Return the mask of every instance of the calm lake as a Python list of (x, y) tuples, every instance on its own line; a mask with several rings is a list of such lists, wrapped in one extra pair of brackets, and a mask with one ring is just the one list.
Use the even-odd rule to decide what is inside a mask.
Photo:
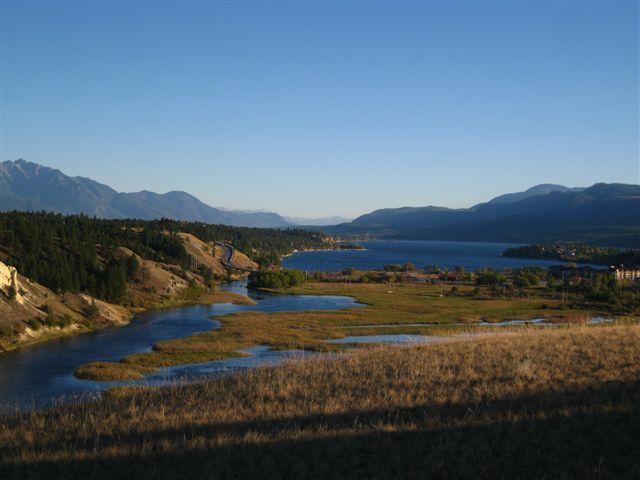
[(288, 268), (293, 268), (308, 271), (339, 271), (349, 267), (361, 270), (379, 269), (386, 264), (403, 264), (409, 261), (419, 268), (429, 265), (434, 265), (451, 270), (458, 265), (469, 271), (487, 267), (499, 269), (538, 265), (543, 266), (556, 265), (563, 262), (552, 260), (543, 260), (501, 257), (503, 250), (518, 244), (441, 241), (365, 241), (360, 243), (366, 250), (342, 250), (299, 252), (283, 259), (283, 265)]

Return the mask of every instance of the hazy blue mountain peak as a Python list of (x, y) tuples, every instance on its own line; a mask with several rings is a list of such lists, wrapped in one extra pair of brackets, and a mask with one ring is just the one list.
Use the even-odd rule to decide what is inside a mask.
[(0, 163), (0, 210), (44, 210), (67, 214), (83, 213), (101, 218), (131, 218), (154, 219), (162, 217), (236, 226), (259, 227), (284, 227), (292, 225), (279, 215), (270, 212), (252, 213), (230, 212), (211, 207), (187, 192), (175, 191), (159, 194), (148, 190), (126, 193), (116, 191), (110, 187), (85, 177), (70, 177), (58, 170), (22, 159)]

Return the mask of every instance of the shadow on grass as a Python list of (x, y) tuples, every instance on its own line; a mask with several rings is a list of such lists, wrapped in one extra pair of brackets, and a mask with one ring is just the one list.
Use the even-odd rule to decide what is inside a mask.
[(22, 464), (11, 461), (11, 452), (0, 446), (0, 452), (5, 460), (0, 469), (5, 478), (410, 478), (640, 478), (640, 382), (610, 382), (596, 389), (553, 392), (474, 404), (430, 405), (399, 409), (348, 412), (343, 414), (299, 416), (281, 419), (220, 423), (200, 425), (190, 424), (177, 428), (150, 427), (147, 432), (121, 433), (78, 441), (67, 436), (48, 442), (35, 441), (33, 451), (47, 452), (50, 459), (72, 453), (75, 460), (45, 461)]

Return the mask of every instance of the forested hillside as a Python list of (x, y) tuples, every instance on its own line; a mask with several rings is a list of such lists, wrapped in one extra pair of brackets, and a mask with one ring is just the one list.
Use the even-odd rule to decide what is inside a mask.
[(175, 265), (184, 270), (189, 270), (191, 259), (178, 232), (191, 233), (206, 242), (217, 241), (228, 243), (265, 263), (277, 261), (282, 254), (288, 253), (294, 249), (317, 248), (324, 244), (324, 235), (314, 232), (230, 227), (169, 220), (148, 221), (138, 220), (108, 220), (91, 218), (81, 215), (65, 216), (51, 213), (8, 212), (0, 214), (0, 257), (5, 263), (15, 266), (21, 274), (58, 292), (84, 292), (111, 302), (120, 302), (126, 293), (126, 284), (136, 273), (139, 267), (137, 257), (117, 255), (118, 247), (125, 247), (141, 258)]

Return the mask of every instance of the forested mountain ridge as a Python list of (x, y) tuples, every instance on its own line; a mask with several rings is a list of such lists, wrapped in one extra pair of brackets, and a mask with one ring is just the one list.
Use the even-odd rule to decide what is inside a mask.
[[(433, 206), (380, 209), (340, 225), (313, 227), (329, 234), (341, 235), (372, 236), (381, 238), (488, 241), (525, 243), (583, 242), (609, 246), (626, 246), (637, 247), (640, 243), (640, 185), (599, 183), (587, 188), (547, 184), (536, 185), (522, 192), (504, 194), (469, 208), (457, 209)], [(162, 194), (146, 191), (121, 193), (88, 178), (66, 176), (60, 171), (22, 160), (0, 163), (0, 210), (52, 211), (66, 214), (81, 213), (100, 218), (132, 218), (149, 219), (170, 218), (208, 224), (287, 228), (293, 221), (271, 212), (241, 212), (210, 207), (186, 192), (170, 192)]]
[(569, 189), (553, 190), (547, 193), (531, 195), (516, 201), (491, 201), (466, 209), (451, 209), (434, 206), (380, 210), (361, 216), (350, 223), (324, 229), (327, 233), (347, 235), (371, 235), (389, 238), (448, 240), (490, 241), (524, 243), (587, 242), (615, 246), (640, 246), (640, 185), (599, 183), (585, 189)]
[(0, 210), (45, 211), (67, 214), (84, 214), (101, 218), (137, 218), (149, 220), (163, 218), (247, 227), (287, 227), (293, 225), (275, 212), (239, 212), (213, 208), (186, 192), (176, 191), (160, 194), (144, 190), (139, 192), (125, 193), (118, 192), (108, 186), (85, 177), (70, 177), (57, 170), (24, 160), (0, 162)]

